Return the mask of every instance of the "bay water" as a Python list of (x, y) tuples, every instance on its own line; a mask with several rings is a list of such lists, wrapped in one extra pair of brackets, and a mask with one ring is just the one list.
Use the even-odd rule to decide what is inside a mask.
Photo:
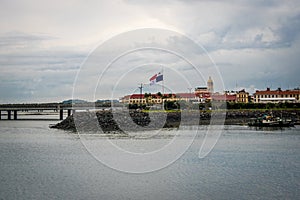
[[(245, 126), (225, 126), (221, 136), (212, 150), (206, 157), (200, 159), (198, 155), (203, 137), (201, 131), (195, 138), (193, 143), (181, 157), (167, 167), (151, 172), (138, 174), (122, 172), (111, 168), (100, 162), (88, 152), (77, 134), (65, 131), (49, 128), (49, 121), (15, 121), (1, 120), (0, 125), (0, 199), (300, 199), (300, 126), (275, 130), (249, 128)], [(149, 138), (114, 138), (116, 144), (131, 146), (136, 146), (137, 140), (149, 146), (168, 140), (168, 137), (151, 137)], [(167, 130), (166, 132), (172, 135), (172, 130)], [(97, 140), (105, 140), (100, 136)], [(140, 145), (136, 150), (142, 149)]]

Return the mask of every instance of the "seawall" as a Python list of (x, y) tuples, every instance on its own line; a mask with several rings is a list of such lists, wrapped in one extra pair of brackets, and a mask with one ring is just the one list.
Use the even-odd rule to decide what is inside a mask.
[[(299, 123), (300, 111), (296, 110), (279, 110), (273, 111), (251, 110), (227, 110), (225, 117), (216, 116), (209, 111), (202, 111), (182, 112), (178, 111), (174, 112), (153, 112), (131, 111), (130, 112), (120, 111), (113, 112), (109, 111), (85, 112), (76, 113), (68, 117), (60, 123), (51, 126), (51, 128), (56, 128), (65, 130), (76, 131), (77, 129), (82, 131), (94, 131), (99, 129), (100, 126), (103, 132), (123, 132), (124, 127), (128, 131), (145, 130), (149, 130), (161, 128), (175, 128), (181, 125), (210, 125), (212, 116), (214, 117), (214, 124), (237, 125), (246, 125), (251, 118), (256, 118), (266, 114), (271, 114), (276, 117), (280, 117), (292, 119), (294, 121)], [(120, 122), (123, 126), (119, 126)]]

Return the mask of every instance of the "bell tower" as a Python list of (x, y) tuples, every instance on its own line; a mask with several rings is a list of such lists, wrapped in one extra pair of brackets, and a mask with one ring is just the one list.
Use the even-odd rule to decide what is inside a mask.
[(213, 93), (214, 92), (213, 79), (212, 81), (211, 76), (209, 76), (209, 78), (207, 82), (207, 88), (209, 93)]

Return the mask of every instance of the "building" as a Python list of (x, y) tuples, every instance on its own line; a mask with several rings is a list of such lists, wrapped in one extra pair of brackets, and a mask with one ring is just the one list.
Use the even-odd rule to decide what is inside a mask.
[(198, 103), (206, 102), (211, 100), (211, 95), (213, 94), (214, 90), (214, 86), (213, 81), (211, 77), (210, 76), (207, 82), (207, 86), (203, 87), (199, 87), (195, 88), (195, 92), (193, 93), (187, 93), (167, 94), (162, 95), (154, 94), (137, 94), (127, 95), (121, 98), (120, 97), (120, 102), (126, 104), (162, 104), (164, 100), (165, 101), (184, 101)]
[(249, 93), (244, 90), (246, 89), (243, 89), (239, 91), (224, 91), (224, 94), (214, 93), (212, 96), (212, 100), (217, 101), (235, 102), (236, 103), (249, 103), (250, 99), (250, 97)]
[(195, 94), (198, 99), (199, 102), (204, 102), (208, 100), (211, 100), (211, 94), (215, 93), (214, 92), (214, 86), (213, 81), (209, 75), (209, 78), (207, 82), (207, 86), (203, 87), (199, 87), (195, 88)]
[(300, 102), (299, 97), (300, 99), (300, 90), (286, 90), (284, 91), (279, 88), (276, 90), (270, 90), (270, 88), (266, 88), (268, 89), (261, 91), (257, 90), (254, 94), (254, 103), (280, 103), (289, 102), (291, 103)]
[(120, 97), (120, 102), (126, 104), (137, 104), (146, 103), (146, 98), (145, 100), (143, 93), (142, 95), (140, 94), (133, 94), (131, 95), (127, 95), (121, 98)]
[(236, 93), (236, 102), (241, 103), (249, 103), (249, 93), (247, 92), (243, 89), (244, 90), (241, 90)]
[(229, 94), (225, 93), (225, 94), (214, 93), (213, 95), (212, 93), (211, 99), (212, 101), (219, 102), (236, 102), (236, 94)]
[(209, 92), (207, 87), (199, 87), (195, 88), (195, 96), (198, 98), (199, 102), (204, 102), (211, 99), (211, 93)]
[(208, 88), (206, 87), (198, 87), (196, 88), (195, 89), (195, 94), (197, 94), (197, 95), (201, 93), (209, 93)]
[(174, 100), (179, 101), (184, 101), (197, 103), (201, 102), (201, 99), (194, 93), (176, 93), (176, 99)]
[[(162, 95), (154, 94), (133, 94), (131, 95), (127, 95), (121, 98), (120, 101), (121, 103), (126, 104), (162, 104), (164, 100), (165, 101), (175, 101), (180, 99), (181, 98), (177, 98), (176, 94), (166, 94)], [(181, 94), (183, 94), (182, 92)]]
[(200, 102), (199, 97), (194, 93), (177, 93), (175, 94), (166, 94), (162, 95), (154, 94), (137, 94), (127, 95), (121, 98), (120, 101), (121, 103), (128, 104), (162, 104), (163, 101), (179, 101), (196, 102)]

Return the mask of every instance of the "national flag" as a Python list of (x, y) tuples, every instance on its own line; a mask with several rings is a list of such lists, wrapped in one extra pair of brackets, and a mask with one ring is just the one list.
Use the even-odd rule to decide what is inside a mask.
[(156, 74), (150, 78), (150, 85), (152, 85), (156, 83), (157, 82), (163, 81), (163, 75), (160, 71), (158, 74)]
[(157, 76), (157, 74), (156, 74), (150, 78), (150, 85), (151, 85), (155, 84)]
[(156, 80), (156, 82), (163, 81), (163, 74), (159, 72), (157, 75)]

